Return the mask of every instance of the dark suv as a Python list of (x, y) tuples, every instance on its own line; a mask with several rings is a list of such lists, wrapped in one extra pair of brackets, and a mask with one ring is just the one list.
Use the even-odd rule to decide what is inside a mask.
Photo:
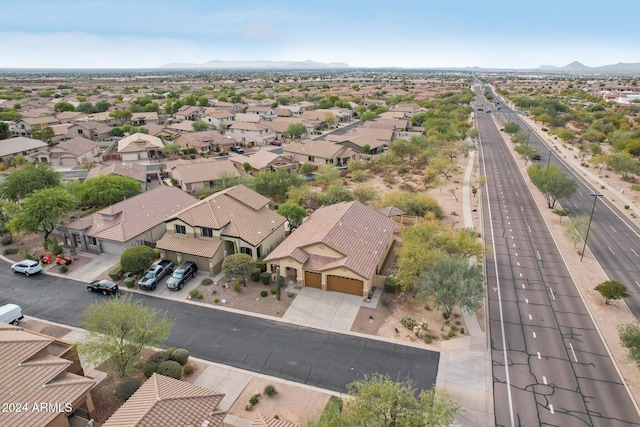
[(166, 282), (166, 286), (170, 289), (177, 291), (182, 289), (186, 281), (190, 278), (194, 277), (198, 270), (198, 268), (196, 264), (190, 261), (182, 263), (177, 269), (176, 268), (170, 278)]

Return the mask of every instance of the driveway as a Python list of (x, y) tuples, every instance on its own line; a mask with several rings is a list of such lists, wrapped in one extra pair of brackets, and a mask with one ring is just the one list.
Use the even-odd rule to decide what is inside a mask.
[(285, 313), (283, 319), (299, 324), (312, 327), (326, 328), (331, 330), (348, 331), (350, 330), (360, 308), (362, 301), (362, 297), (330, 291), (323, 291), (319, 289), (305, 287), (301, 289)]
[(92, 260), (76, 269), (72, 268), (65, 275), (70, 278), (73, 279), (86, 282), (90, 282), (105, 272), (109, 271), (121, 261), (119, 256), (102, 253), (98, 255), (94, 255), (83, 252), (80, 255), (93, 258)]

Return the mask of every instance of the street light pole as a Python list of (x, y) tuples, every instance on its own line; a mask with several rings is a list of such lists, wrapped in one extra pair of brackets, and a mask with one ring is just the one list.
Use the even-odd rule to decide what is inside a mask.
[(583, 249), (581, 255), (580, 262), (582, 262), (586, 248), (588, 238), (591, 225), (595, 208), (596, 203), (599, 197), (603, 196), (603, 194), (595, 193), (594, 194), (593, 192), (589, 194), (594, 197), (594, 202), (593, 204), (589, 222), (585, 238)]
[(547, 165), (547, 169), (549, 169), (551, 157), (552, 155), (552, 148), (549, 148), (549, 153)]

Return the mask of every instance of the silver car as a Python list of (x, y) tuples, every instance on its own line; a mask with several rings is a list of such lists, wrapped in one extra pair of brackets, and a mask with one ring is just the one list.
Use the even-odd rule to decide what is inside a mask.
[(12, 264), (11, 269), (13, 273), (22, 273), (26, 275), (24, 276), (29, 276), (38, 273), (43, 269), (42, 265), (38, 262), (34, 260), (25, 260)]

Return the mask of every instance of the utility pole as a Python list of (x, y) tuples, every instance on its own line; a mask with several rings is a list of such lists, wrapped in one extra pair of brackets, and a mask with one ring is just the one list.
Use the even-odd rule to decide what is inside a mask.
[(589, 194), (594, 197), (594, 202), (593, 204), (589, 222), (586, 234), (583, 248), (580, 260), (580, 262), (582, 262), (586, 248), (588, 238), (591, 225), (595, 208), (596, 203), (599, 197), (603, 196), (603, 194), (595, 193), (594, 194), (593, 192)]

